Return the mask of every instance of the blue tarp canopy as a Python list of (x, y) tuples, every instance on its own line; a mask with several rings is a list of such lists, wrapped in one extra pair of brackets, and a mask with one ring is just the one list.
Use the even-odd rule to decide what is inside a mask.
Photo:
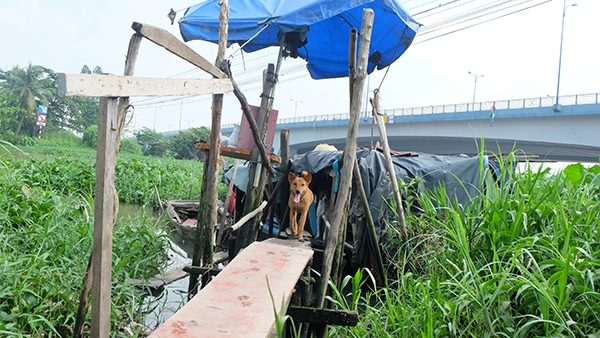
[[(307, 67), (313, 79), (344, 77), (348, 76), (348, 61), (349, 31), (353, 27), (360, 32), (363, 8), (371, 8), (375, 15), (370, 48), (368, 72), (386, 67), (400, 57), (411, 44), (419, 27), (418, 23), (408, 15), (397, 0), (229, 0), (229, 28), (228, 45), (235, 43), (243, 46), (243, 51), (252, 52), (268, 47), (284, 45), (290, 49), (290, 56), (298, 56), (307, 61)], [(218, 43), (219, 13), (219, 0), (208, 0), (188, 8), (179, 23), (180, 30), (184, 41), (201, 40)]]

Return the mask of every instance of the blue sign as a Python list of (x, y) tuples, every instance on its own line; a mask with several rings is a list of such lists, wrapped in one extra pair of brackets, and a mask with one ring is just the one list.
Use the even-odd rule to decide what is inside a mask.
[(39, 105), (38, 108), (38, 114), (47, 114), (47, 108), (48, 108), (47, 106)]

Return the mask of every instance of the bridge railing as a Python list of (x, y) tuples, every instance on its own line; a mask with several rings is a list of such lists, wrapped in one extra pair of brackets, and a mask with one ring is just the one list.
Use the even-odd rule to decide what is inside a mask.
[[(491, 110), (493, 106), (496, 109), (515, 109), (545, 107), (552, 107), (556, 102), (556, 97), (548, 96), (545, 97), (504, 100), (470, 103), (451, 104), (443, 105), (436, 105), (412, 108), (404, 108), (384, 109), (383, 114), (390, 116), (404, 116), (434, 114), (459, 113), (474, 111), (482, 111)], [(282, 124), (308, 122), (314, 122), (338, 120), (349, 119), (349, 113), (336, 113), (332, 114), (326, 114), (278, 119), (277, 123)], [(600, 103), (600, 93), (592, 93), (564, 96), (560, 96), (559, 103), (563, 105), (596, 104)], [(233, 124), (222, 125), (222, 129), (233, 128)]]

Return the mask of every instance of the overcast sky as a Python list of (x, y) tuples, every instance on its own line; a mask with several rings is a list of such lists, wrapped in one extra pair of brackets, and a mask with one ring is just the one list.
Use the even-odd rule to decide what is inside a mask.
[[(554, 96), (556, 92), (563, 0), (554, 0), (497, 20), (489, 20), (493, 15), (479, 19), (479, 25), (427, 41), (429, 37), (460, 27), (453, 25), (438, 33), (418, 35), (416, 41), (401, 58), (392, 65), (381, 87), (383, 109), (414, 107), (472, 102), (474, 78), (469, 72), (485, 75), (477, 81), (476, 101), (487, 101)], [(177, 23), (171, 25), (167, 17), (170, 7), (178, 11), (177, 21), (183, 14), (183, 9), (198, 2), (186, 0), (165, 1), (155, 0), (0, 0), (0, 68), (6, 70), (16, 65), (23, 67), (30, 63), (45, 66), (57, 72), (79, 73), (83, 65), (99, 66), (108, 73), (121, 75), (129, 39), (133, 33), (131, 23), (136, 21), (162, 27), (181, 39)], [(600, 0), (576, 0), (577, 6), (566, 9), (560, 95), (600, 93), (600, 49), (597, 42), (600, 31)], [(302, 62), (285, 60), (273, 107), (279, 110), (279, 118), (348, 112), (348, 79), (312, 80), (302, 68)], [(210, 100), (207, 96), (182, 99), (172, 98), (152, 99), (140, 98), (133, 101), (136, 108), (135, 122), (129, 129), (138, 129), (144, 126), (162, 131), (210, 125)], [(189, 64), (145, 39), (142, 44), (134, 75), (153, 77), (194, 77), (200, 74)], [(276, 48), (265, 52), (234, 56), (234, 78), (245, 85), (241, 87), (251, 104), (259, 105), (258, 76), (267, 63), (276, 61)], [(400, 3), (424, 25), (422, 32), (451, 15), (451, 11), (423, 15), (422, 11), (451, 1), (407, 0)], [(242, 115), (237, 100), (230, 93), (225, 101), (223, 123), (238, 123)], [(211, 62), (215, 59), (216, 46), (194, 40), (188, 44)], [(466, 4), (454, 11), (473, 12), (480, 5), (502, 2), (493, 0), (459, 1)], [(379, 86), (384, 71), (376, 71), (370, 76), (369, 90)], [(546, 0), (519, 0), (520, 9)], [(228, 50), (227, 55), (235, 51), (233, 47)]]

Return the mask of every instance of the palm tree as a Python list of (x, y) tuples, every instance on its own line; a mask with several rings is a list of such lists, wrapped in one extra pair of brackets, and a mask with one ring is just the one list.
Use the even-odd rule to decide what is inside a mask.
[(38, 104), (48, 105), (48, 98), (51, 94), (43, 82), (47, 79), (47, 73), (45, 68), (41, 66), (35, 66), (30, 64), (24, 69), (14, 66), (11, 70), (0, 73), (0, 90), (5, 93), (14, 96), (18, 99), (19, 105), (21, 109), (19, 113), (19, 121), (14, 135), (16, 140), (24, 120), (29, 117), (33, 117), (37, 109)]

